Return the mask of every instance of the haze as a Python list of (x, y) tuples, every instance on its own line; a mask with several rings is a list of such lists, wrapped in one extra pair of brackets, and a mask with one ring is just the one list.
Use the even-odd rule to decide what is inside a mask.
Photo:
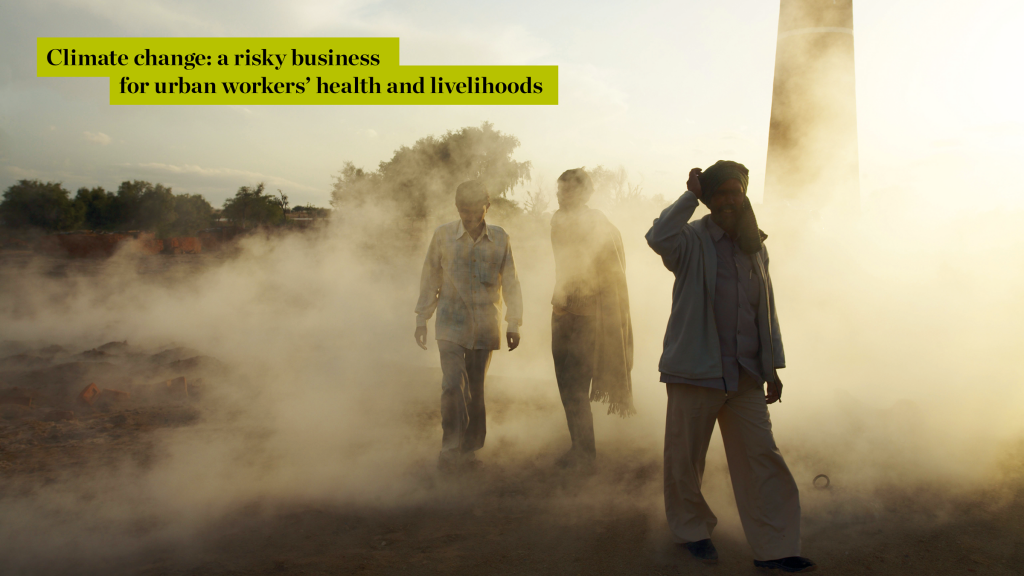
[[(751, 195), (757, 202), (762, 191), (778, 12), (778, 3), (755, 1), (633, 3), (528, 2), (505, 6), (452, 2), (426, 6), (410, 2), (146, 2), (70, 0), (14, 1), (0, 9), (0, 189), (24, 178), (60, 181), (72, 191), (82, 186), (115, 188), (124, 179), (143, 179), (171, 186), (176, 193), (202, 193), (217, 207), (240, 186), (266, 181), (269, 189), (281, 189), (297, 204), (327, 205), (332, 177), (346, 159), (371, 170), (397, 148), (424, 136), (488, 121), (523, 142), (516, 157), (534, 162), (532, 190), (572, 166), (624, 166), (648, 194), (680, 192), (686, 169), (730, 156), (746, 163), (752, 170)], [(1020, 204), (1019, 188), (995, 171), (976, 167), (1013, 164), (1024, 150), (1024, 88), (1016, 75), (1024, 45), (1017, 31), (1024, 12), (1019, 3), (991, 0), (973, 3), (902, 1), (857, 1), (854, 14), (862, 180), (865, 203), (897, 194), (981, 210)], [(399, 36), (404, 64), (555, 64), (561, 68), (561, 104), (555, 107), (110, 107), (104, 79), (36, 79), (33, 53), (37, 36)], [(960, 203), (956, 196), (969, 187), (976, 202)]]

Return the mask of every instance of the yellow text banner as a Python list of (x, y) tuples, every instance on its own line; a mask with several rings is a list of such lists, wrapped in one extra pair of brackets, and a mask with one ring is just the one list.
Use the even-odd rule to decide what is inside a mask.
[(37, 77), (108, 77), (111, 104), (118, 105), (503, 105), (558, 104), (558, 66), (400, 66), (398, 38), (37, 38)]

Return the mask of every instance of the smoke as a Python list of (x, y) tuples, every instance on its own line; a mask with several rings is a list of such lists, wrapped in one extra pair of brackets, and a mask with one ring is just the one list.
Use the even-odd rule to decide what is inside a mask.
[(1014, 224), (1021, 212), (979, 212), (974, 197), (970, 184), (954, 195), (962, 181), (947, 178), (916, 158), (901, 158), (887, 180), (861, 190), (858, 171), (858, 114), (854, 77), (854, 24), (852, 2), (817, 3), (786, 0), (781, 4), (764, 205), (757, 208), (761, 227), (765, 230), (788, 365), (781, 375), (787, 391), (783, 404), (772, 407), (776, 432), (785, 455), (787, 436), (794, 441), (790, 465), (800, 478), (822, 473), (841, 478), (847, 490), (905, 489), (923, 486), (963, 489), (1000, 482), (998, 464), (1022, 432), (1018, 416), (1023, 398), (1018, 385), (1024, 373), (1013, 360), (1013, 336), (1024, 312), (1013, 293), (1024, 280), (1024, 269), (1014, 255), (1024, 246), (1024, 239)]
[[(368, 206), (361, 214), (320, 233), (245, 238), (236, 253), (174, 258), (151, 258), (123, 251), (108, 260), (60, 260), (14, 255), (4, 261), (0, 299), (4, 356), (24, 351), (30, 360), (42, 357), (41, 348), (57, 345), (64, 349), (35, 372), (5, 371), (22, 387), (46, 389), (64, 405), (89, 380), (104, 388), (130, 389), (136, 396), (159, 378), (146, 362), (184, 348), (214, 359), (223, 370), (204, 375), (202, 400), (174, 410), (195, 411), (184, 426), (163, 426), (149, 432), (114, 422), (114, 437), (89, 436), (102, 420), (77, 406), (78, 424), (43, 423), (45, 441), (78, 443), (88, 455), (80, 461), (50, 460), (30, 443), (10, 442), (14, 469), (1, 494), (0, 549), (14, 573), (67, 570), (78, 564), (101, 566), (159, 546), (188, 546), (203, 530), (249, 505), (267, 506), (272, 510), (310, 502), (395, 509), (439, 502), (462, 503), (468, 494), (482, 498), (494, 490), (579, 504), (572, 515), (589, 517), (585, 503), (607, 501), (614, 507), (634, 508), (629, 493), (607, 497), (621, 481), (646, 494), (640, 505), (650, 508), (654, 460), (646, 454), (624, 455), (624, 465), (611, 468), (611, 487), (603, 480), (567, 491), (559, 479), (531, 477), (530, 471), (544, 470), (569, 443), (551, 370), (547, 319), (553, 268), (544, 218), (522, 219), (509, 225), (526, 290), (528, 317), (523, 333), (526, 346), (512, 353), (496, 351), (488, 386), (490, 432), (483, 458), (498, 467), (481, 487), (438, 479), (434, 470), (439, 441), (439, 364), (433, 340), (427, 353), (413, 343), (414, 307), (425, 245), (414, 247), (400, 234), (388, 245), (380, 227), (389, 225), (388, 213)], [(112, 341), (128, 342), (124, 355), (90, 358), (83, 352)], [(128, 419), (150, 418), (145, 411), (127, 410)], [(630, 479), (635, 464), (643, 471), (645, 482)], [(506, 476), (504, 467), (526, 472)], [(377, 240), (367, 251), (366, 238)]]
[[(389, 213), (370, 206), (321, 232), (244, 239), (237, 253), (189, 258), (144, 257), (123, 252), (108, 260), (67, 261), (8, 257), (0, 271), (0, 335), (8, 351), (56, 344), (73, 353), (123, 339), (140, 355), (182, 346), (218, 360), (225, 370), (207, 382), (192, 423), (140, 433), (150, 443), (142, 457), (116, 442), (94, 448), (99, 457), (83, 465), (8, 476), (0, 494), (0, 552), (15, 574), (84, 564), (98, 568), (155, 549), (191, 549), (206, 532), (236, 516), (266, 518), (295, 506), (319, 505), (381, 511), (435, 509), (502, 511), (538, 520), (555, 539), (566, 526), (639, 517), (654, 544), (669, 539), (661, 510), (660, 471), (665, 393), (656, 370), (671, 299), (671, 275), (642, 239), (651, 221), (670, 200), (633, 195), (596, 202), (623, 234), (635, 341), (634, 396), (638, 415), (628, 419), (605, 416), (602, 404), (594, 404), (600, 470), (593, 478), (568, 478), (552, 471), (552, 461), (570, 445), (550, 357), (550, 301), (554, 270), (546, 214), (498, 214), (490, 221), (509, 231), (523, 288), (525, 313), (520, 349), (495, 351), (488, 380), (488, 438), (480, 456), (488, 467), (474, 479), (444, 479), (433, 470), (440, 440), (438, 357), (434, 341), (425, 353), (413, 343), (414, 307), (425, 242), (413, 247), (401, 233), (388, 244)], [(776, 439), (800, 486), (811, 535), (831, 518), (848, 522), (886, 519), (886, 495), (917, 491), (913, 519), (945, 518), (951, 496), (1005, 488), (1021, 481), (1005, 464), (1021, 432), (1022, 370), (1014, 355), (1024, 277), (1017, 253), (1024, 244), (1013, 215), (988, 214), (951, 223), (935, 219), (924, 205), (851, 217), (793, 213), (755, 205), (765, 232), (787, 358), (783, 403), (771, 406)], [(724, 539), (742, 540), (718, 436), (711, 447), (704, 485)], [(816, 492), (810, 479), (828, 473), (833, 489)]]

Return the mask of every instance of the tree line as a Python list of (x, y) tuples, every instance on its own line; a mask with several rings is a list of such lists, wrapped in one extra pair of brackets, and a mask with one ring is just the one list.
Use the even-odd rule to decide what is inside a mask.
[[(35, 180), (22, 180), (7, 188), (0, 203), (0, 219), (6, 227), (16, 229), (36, 228), (51, 232), (86, 230), (113, 232), (136, 231), (154, 232), (159, 237), (190, 236), (214, 225), (217, 210), (200, 194), (175, 194), (166, 186), (138, 180), (122, 182), (115, 193), (100, 187), (80, 188), (74, 196), (60, 183)], [(289, 208), (288, 197), (279, 190), (277, 195), (266, 192), (264, 183), (254, 186), (241, 186), (233, 197), (226, 200), (219, 215), (233, 225), (243, 228), (286, 224), (288, 212), (301, 212), (321, 217), (326, 215), (327, 210), (310, 206)]]
[[(467, 127), (438, 136), (428, 136), (395, 151), (391, 159), (380, 163), (376, 170), (364, 170), (347, 161), (335, 179), (330, 202), (343, 223), (346, 216), (361, 220), (373, 217), (373, 212), (358, 209), (371, 205), (388, 218), (398, 218), (398, 227), (381, 226), (388, 234), (419, 238), (442, 218), (450, 218), (455, 188), (462, 182), (473, 179), (485, 181), (492, 193), (492, 213), (501, 219), (521, 215), (538, 216), (552, 207), (553, 191), (546, 194), (543, 183), (527, 193), (522, 206), (508, 196), (513, 188), (530, 180), (531, 162), (512, 159), (520, 140), (485, 123), (478, 127)], [(216, 210), (199, 194), (174, 195), (169, 187), (138, 180), (123, 182), (115, 193), (99, 188), (80, 188), (74, 197), (58, 183), (23, 180), (7, 189), (0, 204), (0, 220), (10, 228), (34, 227), (50, 231), (86, 229), (104, 231), (142, 230), (155, 232), (161, 237), (190, 235), (213, 225)], [(233, 197), (226, 200), (219, 215), (234, 225), (243, 228), (284, 225), (289, 213), (324, 217), (329, 210), (310, 206), (290, 207), (286, 193), (271, 194), (262, 183), (255, 186), (241, 186)], [(641, 186), (628, 182), (625, 169), (611, 170), (598, 166), (588, 170), (596, 187), (592, 203), (618, 207), (641, 199)]]
[[(554, 182), (549, 184), (551, 192), (545, 192), (545, 184), (539, 183), (535, 190), (527, 190), (525, 200), (521, 205), (509, 197), (509, 192), (516, 186), (531, 180), (531, 162), (513, 160), (512, 155), (521, 142), (514, 136), (495, 130), (492, 124), (485, 122), (480, 126), (450, 131), (439, 137), (429, 136), (420, 139), (411, 146), (403, 146), (395, 152), (390, 160), (381, 162), (376, 170), (365, 170), (347, 161), (335, 179), (330, 201), (343, 221), (345, 213), (366, 214), (350, 210), (370, 204), (382, 208), (405, 221), (414, 236), (436, 224), (438, 219), (451, 217), (455, 188), (462, 182), (473, 179), (482, 180), (491, 192), (491, 211), (504, 218), (526, 215), (537, 216), (552, 208)], [(591, 204), (612, 206), (636, 202), (642, 197), (642, 186), (629, 183), (624, 167), (613, 170), (598, 166), (587, 169), (596, 187)]]

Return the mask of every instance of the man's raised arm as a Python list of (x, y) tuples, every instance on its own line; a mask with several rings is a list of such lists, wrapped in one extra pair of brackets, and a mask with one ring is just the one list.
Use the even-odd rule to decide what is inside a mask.
[(646, 235), (647, 242), (652, 249), (662, 257), (664, 265), (671, 271), (675, 271), (679, 269), (686, 246), (692, 233), (686, 225), (692, 216), (699, 202), (694, 192), (688, 190), (660, 214)]
[(690, 171), (686, 191), (656, 219), (646, 236), (649, 246), (662, 257), (664, 265), (671, 271), (675, 272), (680, 269), (687, 244), (691, 239), (692, 231), (686, 226), (693, 214), (699, 202), (702, 193), (699, 180), (701, 169), (695, 168)]

